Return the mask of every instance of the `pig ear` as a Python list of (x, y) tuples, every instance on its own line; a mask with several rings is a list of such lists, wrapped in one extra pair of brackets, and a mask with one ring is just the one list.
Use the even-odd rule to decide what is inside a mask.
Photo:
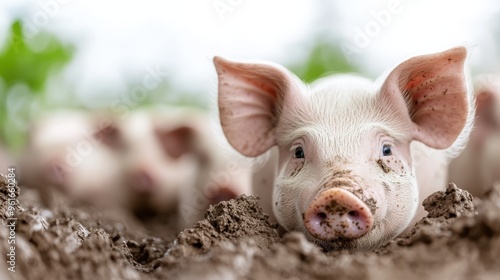
[(195, 133), (194, 129), (188, 126), (182, 126), (171, 129), (157, 128), (155, 132), (160, 142), (164, 149), (172, 158), (176, 159), (187, 153), (194, 152)]
[(221, 125), (230, 144), (243, 155), (253, 157), (262, 154), (276, 144), (275, 135), (275, 130), (284, 97), (294, 91), (298, 89), (298, 85), (291, 74), (284, 69), (272, 65), (262, 64), (239, 63), (226, 60), (215, 56), (214, 62), (218, 76), (218, 102)]
[(467, 53), (465, 47), (458, 47), (439, 53), (414, 57), (402, 63), (391, 72), (382, 87), (381, 94), (390, 102), (407, 115), (409, 115), (413, 124), (413, 139), (417, 140), (432, 148), (443, 149), (450, 147), (460, 134), (466, 123), (469, 109), (468, 89), (464, 69), (464, 64)]

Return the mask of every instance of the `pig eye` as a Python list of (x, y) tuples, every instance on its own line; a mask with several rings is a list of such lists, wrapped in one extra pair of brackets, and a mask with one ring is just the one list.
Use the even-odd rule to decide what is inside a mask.
[(384, 146), (383, 144), (382, 152), (383, 156), (388, 156), (392, 155), (392, 147), (389, 145), (385, 144)]
[(295, 158), (304, 158), (304, 152), (302, 147), (299, 146), (295, 148), (294, 155)]

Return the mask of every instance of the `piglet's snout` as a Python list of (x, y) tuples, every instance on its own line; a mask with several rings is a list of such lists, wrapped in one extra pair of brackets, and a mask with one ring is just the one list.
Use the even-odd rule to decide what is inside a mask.
[(340, 238), (349, 239), (357, 239), (369, 232), (373, 225), (373, 216), (366, 204), (352, 193), (346, 190), (338, 188), (331, 188), (320, 193), (307, 208), (304, 217), (304, 224), (309, 233), (315, 238), (323, 240), (332, 240)]
[(136, 191), (142, 193), (148, 193), (153, 191), (154, 187), (154, 183), (153, 178), (149, 172), (141, 169), (131, 173), (129, 177), (130, 183), (134, 189)]

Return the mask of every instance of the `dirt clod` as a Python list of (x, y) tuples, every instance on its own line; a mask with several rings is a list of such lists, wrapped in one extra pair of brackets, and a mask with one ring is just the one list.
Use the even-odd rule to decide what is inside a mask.
[(473, 203), (473, 199), (472, 195), (468, 192), (464, 190), (458, 188), (454, 183), (450, 183), (445, 192), (438, 192), (434, 193), (425, 199), (423, 202), (424, 209), (428, 212), (427, 218), (434, 218), (441, 216), (447, 218), (453, 218), (468, 214), (473, 214), (475, 210), (475, 207)]

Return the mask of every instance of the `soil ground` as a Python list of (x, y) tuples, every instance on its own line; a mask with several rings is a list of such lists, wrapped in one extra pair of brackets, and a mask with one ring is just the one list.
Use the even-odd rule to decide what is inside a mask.
[[(55, 195), (48, 206), (41, 205), (40, 195), (34, 190), (22, 187), (16, 189), (16, 200), (7, 200), (10, 194), (4, 177), (0, 177), (0, 249), (3, 260), (0, 264), (0, 279), (406, 279), (500, 279), (500, 184), (495, 185), (484, 200), (474, 199), (469, 193), (451, 184), (445, 192), (434, 193), (423, 202), (429, 215), (418, 223), (410, 233), (391, 242), (378, 250), (366, 253), (334, 252), (324, 252), (314, 244), (307, 241), (302, 233), (292, 232), (280, 236), (276, 230), (277, 226), (270, 223), (257, 204), (258, 198), (251, 196), (244, 196), (212, 206), (207, 212), (204, 219), (196, 223), (193, 227), (177, 232), (174, 226), (175, 214), (142, 220), (123, 212), (102, 211)], [(15, 220), (15, 272), (9, 271), (9, 237), (12, 233), (7, 225)]]

